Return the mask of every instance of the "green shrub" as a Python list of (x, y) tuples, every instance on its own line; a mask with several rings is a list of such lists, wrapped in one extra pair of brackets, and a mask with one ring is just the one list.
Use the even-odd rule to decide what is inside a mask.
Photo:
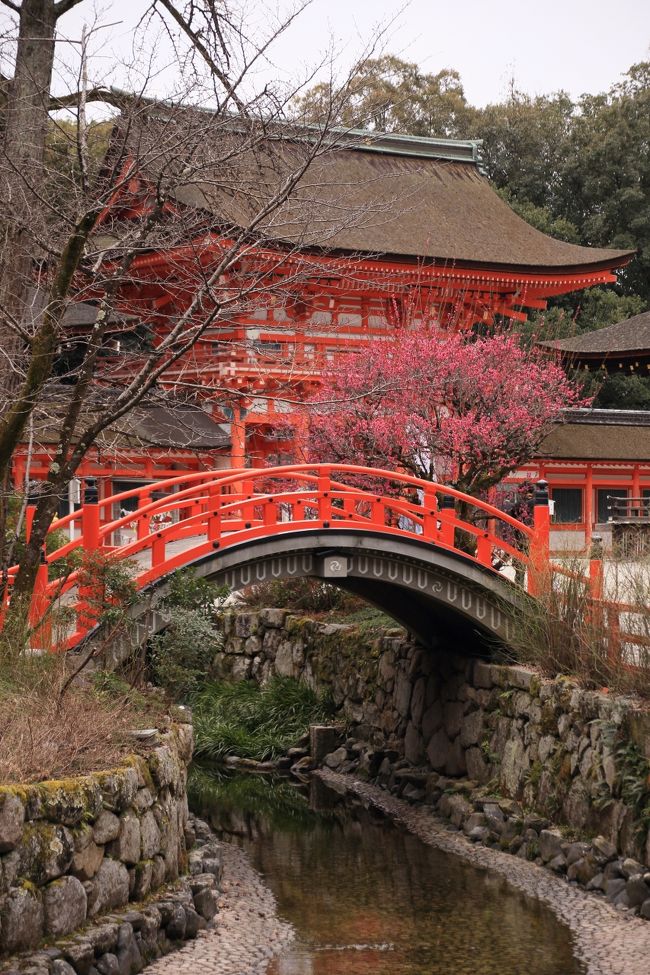
[(175, 607), (168, 610), (169, 621), (164, 631), (152, 641), (149, 652), (150, 671), (155, 683), (169, 691), (176, 701), (190, 701), (207, 677), (212, 660), (222, 645), (222, 637), (215, 628), (213, 622), (200, 611), (183, 607)]
[(240, 593), (241, 601), (247, 606), (254, 609), (267, 607), (291, 609), (314, 613), (325, 613), (333, 611), (353, 612), (366, 604), (361, 600), (332, 585), (313, 578), (305, 577), (294, 579), (273, 580), (248, 587)]
[(272, 759), (286, 752), (308, 729), (309, 725), (331, 718), (334, 712), (333, 705), (327, 697), (319, 695), (305, 684), (288, 677), (276, 677), (261, 687), (254, 682), (214, 683), (204, 688), (194, 699), (195, 755), (218, 760), (230, 754), (260, 760)]
[(197, 578), (192, 568), (174, 573), (169, 584), (169, 591), (163, 602), (163, 606), (197, 611), (201, 613), (207, 618), (212, 618), (215, 606), (223, 601), (230, 592), (227, 586), (218, 586), (214, 583), (202, 578)]
[(149, 669), (154, 682), (165, 688), (178, 701), (190, 701), (207, 678), (211, 663), (216, 653), (221, 649), (223, 638), (216, 626), (215, 610), (228, 594), (228, 589), (196, 577), (192, 569), (174, 573), (170, 582), (169, 591), (162, 603), (162, 609), (168, 617), (168, 622), (163, 632), (152, 640), (149, 649)]

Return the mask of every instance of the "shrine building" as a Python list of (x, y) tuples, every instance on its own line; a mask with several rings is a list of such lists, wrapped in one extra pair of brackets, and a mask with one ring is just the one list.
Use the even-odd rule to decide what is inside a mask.
[[(245, 299), (216, 319), (179, 364), (165, 374), (161, 389), (173, 403), (180, 389), (193, 388), (194, 406), (213, 426), (214, 446), (196, 457), (185, 435), (176, 445), (168, 423), (165, 443), (125, 447), (127, 430), (120, 430), (120, 451), (96, 451), (79, 476), (98, 476), (103, 497), (111, 494), (122, 481), (154, 480), (197, 465), (260, 466), (289, 459), (291, 444), (280, 428), (292, 406), (316, 390), (323, 365), (402, 324), (415, 328), (427, 319), (449, 329), (466, 329), (478, 323), (490, 327), (499, 317), (523, 322), (531, 310), (543, 310), (551, 297), (616, 281), (616, 271), (632, 260), (632, 251), (584, 247), (553, 239), (524, 222), (495, 192), (482, 171), (479, 142), (346, 131), (335, 134), (335, 145), (312, 161), (293, 194), (260, 229), (218, 283), (223, 294), (245, 293)], [(308, 136), (269, 138), (254, 166), (244, 153), (227, 192), (205, 159), (204, 178), (184, 185), (181, 174), (172, 189), (169, 217), (194, 228), (195, 236), (137, 254), (121, 293), (120, 310), (141, 324), (154, 346), (190, 305), (193, 295), (191, 266), (199, 253), (202, 275), (216, 266), (234, 228), (247, 227), (253, 199), (260, 207), (299, 164)], [(588, 471), (571, 469), (568, 461), (585, 462), (587, 449), (569, 443), (593, 431), (587, 419), (559, 427), (546, 444), (551, 453), (531, 466), (531, 476), (547, 476), (561, 512), (576, 510), (576, 499), (558, 495)], [(100, 219), (96, 234), (109, 258), (115, 227), (143, 218), (155, 188), (144, 164), (131, 177)], [(633, 458), (612, 456), (602, 472), (592, 467), (591, 484), (618, 485)], [(642, 465), (630, 473), (629, 490), (650, 490), (650, 468)], [(586, 495), (581, 510), (582, 526), (592, 515)], [(106, 375), (107, 382), (121, 369), (117, 357)], [(245, 290), (252, 275), (261, 285)], [(41, 443), (43, 464), (49, 451)], [(78, 323), (70, 332), (83, 333)]]

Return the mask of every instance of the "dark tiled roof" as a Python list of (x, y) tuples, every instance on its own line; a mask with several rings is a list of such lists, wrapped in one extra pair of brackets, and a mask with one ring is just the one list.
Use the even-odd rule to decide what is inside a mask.
[[(548, 237), (519, 218), (495, 192), (480, 171), (476, 143), (351, 132), (328, 148), (312, 162), (286, 203), (257, 228), (265, 240), (338, 251), (535, 270), (614, 267), (625, 263), (634, 252), (577, 246)], [(206, 129), (199, 152), (186, 161), (180, 152), (169, 161), (169, 170), (178, 174), (172, 181), (172, 193), (181, 203), (207, 211), (220, 229), (247, 226), (251, 218), (305, 162), (312, 139), (301, 130), (282, 131), (273, 137), (256, 138), (234, 129), (208, 115), (200, 117)], [(137, 141), (146, 174), (146, 159), (168, 139), (169, 118), (154, 115), (139, 129)]]
[(197, 406), (186, 404), (175, 404), (171, 401), (166, 405), (153, 405), (136, 408), (119, 421), (117, 428), (123, 435), (153, 446), (193, 449), (213, 449), (229, 446), (230, 438), (219, 425), (203, 410)]
[(542, 344), (573, 354), (577, 357), (585, 356), (614, 355), (626, 353), (650, 353), (650, 311), (646, 311), (629, 319), (586, 333)]
[[(63, 320), (64, 326), (72, 327), (90, 325), (94, 324), (97, 318), (98, 307), (88, 302), (70, 300), (65, 308)], [(43, 288), (32, 288), (29, 293), (26, 308), (26, 319), (35, 324), (45, 309), (48, 297), (47, 291)], [(133, 316), (115, 313), (110, 316), (109, 321), (119, 321), (131, 319)]]
[[(230, 438), (220, 425), (198, 406), (176, 401), (170, 396), (156, 392), (155, 401), (142, 403), (108, 427), (96, 441), (101, 450), (133, 448), (150, 448), (196, 450), (211, 450), (229, 447)], [(56, 416), (62, 416), (72, 388), (54, 384), (35, 413), (35, 438), (44, 445), (55, 441), (57, 431)], [(104, 411), (117, 394), (112, 390), (100, 388), (85, 408), (88, 420), (100, 410)]]
[(536, 457), (563, 460), (638, 461), (650, 461), (650, 411), (587, 410), (567, 411), (564, 422), (558, 423), (546, 438), (537, 453)]

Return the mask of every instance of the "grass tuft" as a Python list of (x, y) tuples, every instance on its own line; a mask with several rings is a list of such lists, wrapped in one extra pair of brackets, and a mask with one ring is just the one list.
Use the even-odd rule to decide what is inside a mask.
[(63, 779), (115, 766), (124, 757), (132, 752), (134, 743), (129, 734), (132, 729), (154, 725), (164, 712), (162, 703), (151, 699), (132, 689), (113, 675), (96, 675), (93, 682), (75, 683), (63, 692), (68, 676), (64, 655), (22, 658), (19, 666), (5, 669), (0, 680), (0, 784), (32, 783), (50, 779)]
[(193, 705), (196, 755), (216, 760), (232, 755), (263, 761), (277, 757), (285, 752), (307, 731), (310, 724), (330, 719), (335, 711), (328, 697), (319, 695), (305, 684), (288, 677), (275, 677), (263, 686), (247, 681), (232, 683), (214, 683), (207, 686), (194, 698)]

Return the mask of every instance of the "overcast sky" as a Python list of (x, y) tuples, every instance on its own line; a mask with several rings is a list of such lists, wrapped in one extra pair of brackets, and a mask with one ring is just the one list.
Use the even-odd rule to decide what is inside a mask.
[[(344, 61), (351, 61), (378, 24), (395, 18), (386, 43), (388, 51), (416, 63), (429, 72), (452, 67), (460, 71), (469, 102), (479, 105), (502, 98), (512, 76), (519, 88), (533, 95), (563, 89), (574, 95), (606, 89), (633, 63), (650, 58), (650, 0), (512, 0), (412, 0), (404, 5), (397, 0), (314, 0), (275, 49), (274, 65), (267, 69), (285, 77), (298, 75), (319, 59), (332, 37)], [(127, 60), (133, 26), (148, 6), (147, 0), (115, 0), (98, 4), (104, 22), (123, 21), (101, 34), (101, 63), (107, 70), (114, 52)], [(70, 38), (78, 37), (84, 20), (92, 20), (92, 3), (87, 0), (64, 18), (60, 27)], [(267, 21), (266, 10), (282, 4), (282, 0), (247, 0), (247, 9)]]

